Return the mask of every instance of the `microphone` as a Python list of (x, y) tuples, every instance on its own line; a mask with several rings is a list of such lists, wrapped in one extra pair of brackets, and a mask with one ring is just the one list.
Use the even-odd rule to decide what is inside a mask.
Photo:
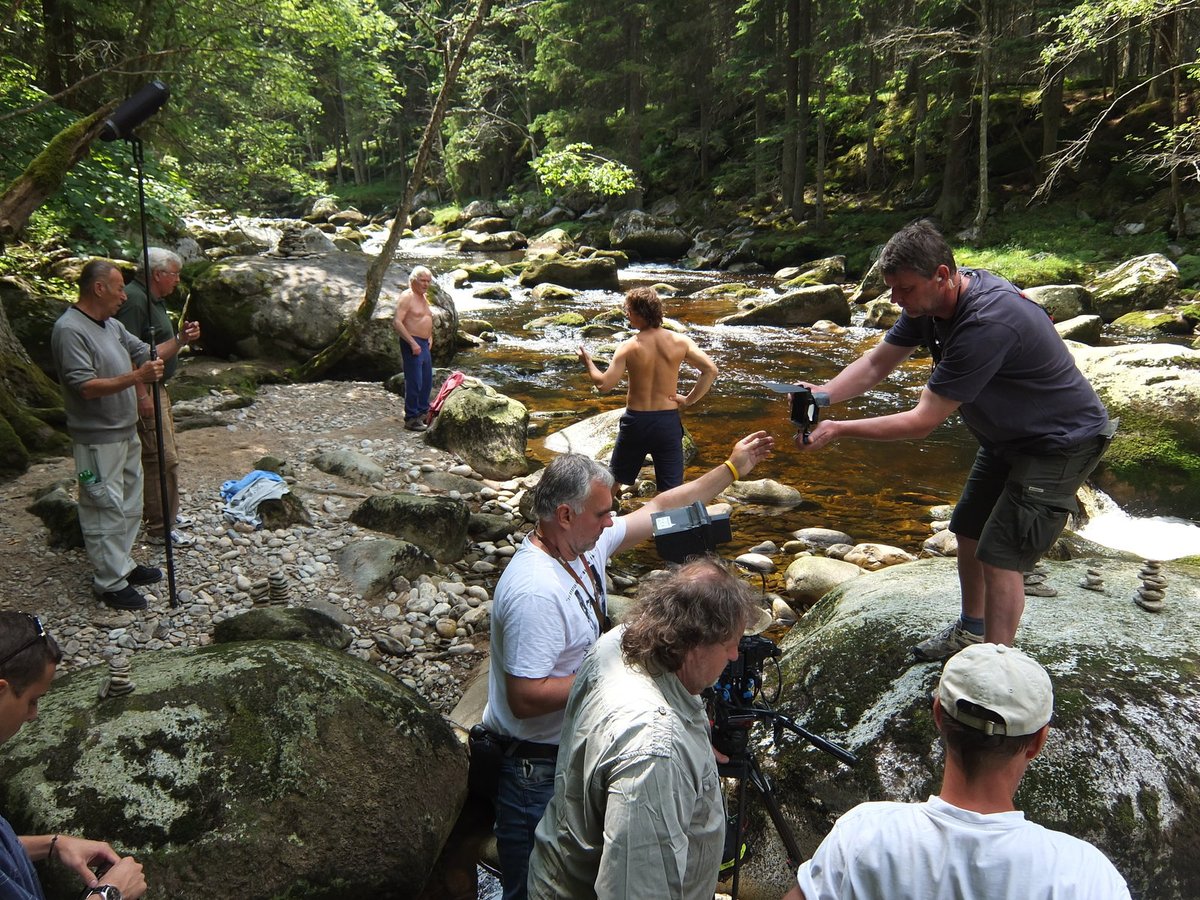
[(128, 138), (132, 131), (160, 109), (169, 97), (169, 89), (165, 83), (157, 79), (145, 85), (121, 104), (105, 122), (99, 135), (101, 140), (109, 142), (119, 139)]

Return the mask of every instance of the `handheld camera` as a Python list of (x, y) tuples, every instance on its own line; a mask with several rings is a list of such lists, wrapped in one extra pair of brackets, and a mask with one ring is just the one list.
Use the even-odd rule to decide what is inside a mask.
[(818, 422), (820, 408), (830, 406), (830, 396), (823, 392), (815, 392), (805, 385), (776, 382), (767, 382), (766, 387), (779, 393), (786, 393), (790, 395), (790, 420), (802, 434), (803, 443), (807, 444), (812, 429)]

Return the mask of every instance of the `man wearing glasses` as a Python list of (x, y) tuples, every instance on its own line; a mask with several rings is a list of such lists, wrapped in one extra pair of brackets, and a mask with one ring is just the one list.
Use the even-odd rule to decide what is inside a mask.
[[(34, 861), (57, 860), (78, 874), (87, 888), (87, 897), (99, 897), (103, 900), (136, 900), (145, 894), (146, 886), (141, 864), (131, 857), (120, 857), (108, 843), (60, 834), (18, 837), (6, 819), (0, 816), (0, 897), (4, 900), (44, 900), (44, 894), (33, 865)], [(62, 653), (54, 639), (46, 632), (38, 618), (29, 614), (0, 611), (0, 744), (7, 742), (25, 723), (36, 719), (39, 700), (49, 689)], [(93, 869), (104, 871), (101, 877)]]
[[(190, 522), (179, 515), (178, 458), (170, 400), (166, 386), (178, 367), (178, 356), (174, 355), (165, 362), (160, 394), (163, 456), (163, 469), (165, 473), (168, 525), (164, 526), (157, 435), (152, 390), (148, 384), (137, 388), (137, 431), (141, 443), (144, 478), (143, 518), (151, 544), (163, 544), (168, 534), (175, 547), (186, 547), (194, 543), (192, 539), (174, 529)], [(115, 315), (131, 334), (148, 343), (170, 340), (180, 346), (200, 338), (200, 328), (197, 322), (183, 321), (178, 335), (167, 312), (165, 298), (178, 287), (182, 259), (171, 251), (157, 247), (148, 249), (149, 267), (149, 297), (139, 281), (135, 280), (126, 285), (127, 300)]]

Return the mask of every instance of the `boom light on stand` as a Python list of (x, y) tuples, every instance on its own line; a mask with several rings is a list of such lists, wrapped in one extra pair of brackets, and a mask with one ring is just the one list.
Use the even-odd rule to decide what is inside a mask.
[[(154, 80), (144, 86), (121, 104), (105, 122), (99, 136), (104, 141), (127, 140), (130, 144), (136, 167), (142, 246), (144, 287), (148, 301), (151, 297), (147, 222), (144, 183), (144, 157), (142, 140), (133, 132), (163, 106), (169, 97), (169, 88), (161, 80)], [(163, 442), (162, 405), (159, 381), (154, 381), (151, 386), (153, 400), (157, 457), (158, 463), (169, 599), (171, 608), (178, 607), (173, 552), (172, 534), (174, 522), (170, 520), (169, 501)], [(157, 358), (157, 340), (153, 326), (151, 326), (150, 345), (150, 359)]]

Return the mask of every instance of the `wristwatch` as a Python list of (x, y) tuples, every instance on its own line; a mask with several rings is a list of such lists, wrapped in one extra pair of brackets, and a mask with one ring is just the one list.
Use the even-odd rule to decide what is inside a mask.
[(104, 900), (122, 900), (122, 895), (119, 889), (114, 885), (103, 884), (86, 889), (80, 900), (86, 900), (94, 896), (98, 896)]

